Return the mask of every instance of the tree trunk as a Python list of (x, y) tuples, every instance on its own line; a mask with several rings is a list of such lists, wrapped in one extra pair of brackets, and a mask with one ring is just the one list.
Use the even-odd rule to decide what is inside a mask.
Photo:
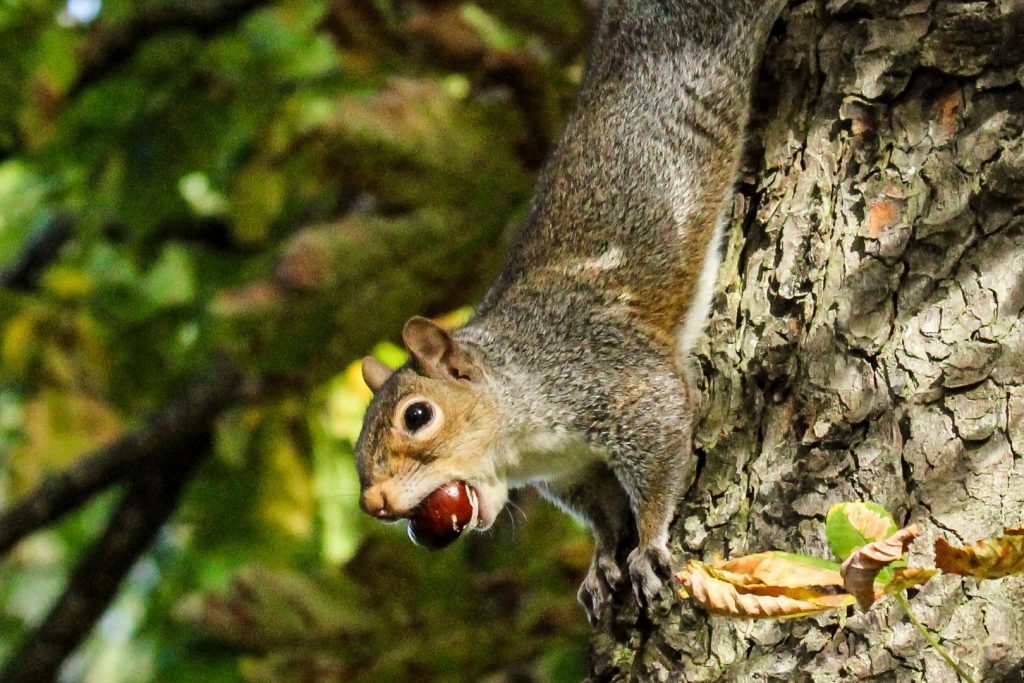
[[(748, 154), (720, 275), (719, 292), (700, 357), (704, 373), (703, 418), (695, 434), (699, 471), (674, 525), (675, 562), (777, 549), (829, 557), (822, 521), (832, 503), (870, 499), (887, 507), (900, 523), (918, 522), (925, 531), (912, 550), (911, 563), (931, 563), (931, 542), (938, 536), (966, 543), (1024, 523), (1024, 216), (1024, 1), (835, 0), (793, 3), (777, 26), (764, 60)], [(956, 673), (923, 641), (891, 599), (841, 620), (835, 613), (787, 621), (739, 621), (709, 616), (685, 601), (675, 600), (636, 623), (636, 612), (625, 607), (615, 627), (594, 634), (594, 680), (778, 681), (815, 680), (957, 681)], [(1024, 576), (982, 583), (940, 575), (910, 600), (915, 612), (977, 681), (1024, 681)]]

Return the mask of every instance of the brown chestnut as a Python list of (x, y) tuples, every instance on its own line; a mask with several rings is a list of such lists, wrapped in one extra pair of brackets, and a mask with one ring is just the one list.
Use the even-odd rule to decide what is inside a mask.
[(477, 505), (476, 493), (462, 481), (454, 481), (445, 484), (433, 491), (414, 509), (408, 523), (408, 534), (411, 540), (418, 545), (433, 550), (444, 548), (454, 542), (470, 524), (475, 516)]

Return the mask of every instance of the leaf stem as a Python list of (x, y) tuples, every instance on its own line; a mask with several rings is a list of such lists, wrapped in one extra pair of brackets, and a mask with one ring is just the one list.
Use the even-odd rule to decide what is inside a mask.
[(975, 683), (974, 679), (965, 671), (959, 665), (946, 651), (941, 645), (937, 637), (926, 627), (925, 627), (913, 612), (904, 592), (902, 591), (893, 595), (896, 601), (912, 623), (926, 640), (936, 651), (954, 670), (960, 678), (968, 683)]

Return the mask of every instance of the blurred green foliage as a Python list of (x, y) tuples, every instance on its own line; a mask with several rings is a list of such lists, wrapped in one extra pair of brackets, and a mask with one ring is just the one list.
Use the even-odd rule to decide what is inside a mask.
[[(386, 341), (412, 312), (460, 317), (497, 267), (508, 230), (523, 215), (536, 167), (556, 134), (578, 78), (589, 17), (583, 0), (419, 4), (387, 0), (199, 0), (0, 0), (0, 267), (11, 264), (58, 220), (71, 223), (70, 236), (30, 287), (0, 289), (0, 506), (9, 505), (51, 474), (138, 423), (218, 351), (229, 353), (267, 392), (220, 416), (213, 453), (187, 488), (185, 501), (152, 550), (139, 561), (103, 620), (63, 671), (67, 681), (498, 681), (514, 674), (540, 681), (577, 680), (586, 673), (584, 619), (573, 598), (589, 557), (589, 540), (571, 521), (529, 496), (520, 501), (526, 520), (508, 515), (491, 534), (475, 536), (438, 555), (409, 545), (401, 529), (373, 523), (359, 513), (352, 449), (368, 394), (352, 361), (370, 350), (394, 366), (403, 352)], [(0, 658), (6, 658), (55, 600), (74, 561), (103, 527), (117, 494), (111, 491), (17, 546), (0, 564)]]

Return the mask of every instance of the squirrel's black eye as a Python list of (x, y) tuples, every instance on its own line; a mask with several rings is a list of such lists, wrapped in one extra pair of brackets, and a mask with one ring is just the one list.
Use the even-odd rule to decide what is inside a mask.
[(433, 417), (433, 411), (428, 403), (422, 402), (416, 402), (411, 404), (405, 409), (403, 417), (406, 429), (410, 432), (415, 432), (429, 423)]

